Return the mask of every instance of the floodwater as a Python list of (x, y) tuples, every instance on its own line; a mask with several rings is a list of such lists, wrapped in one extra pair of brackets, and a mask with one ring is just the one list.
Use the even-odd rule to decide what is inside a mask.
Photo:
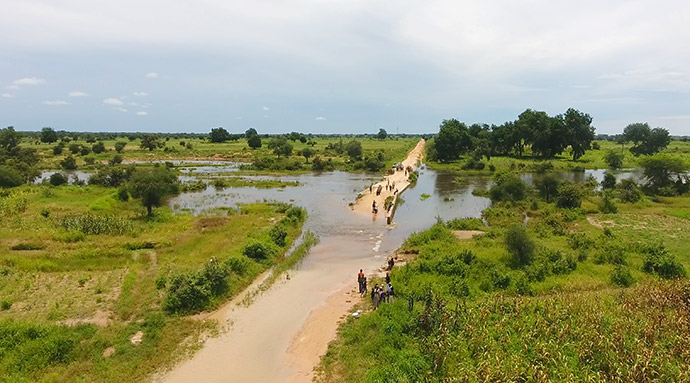
[[(229, 329), (218, 337), (207, 340), (203, 348), (189, 360), (183, 362), (160, 380), (167, 382), (205, 381), (210, 382), (309, 382), (312, 363), (301, 363), (299, 358), (307, 358), (312, 361), (319, 356), (315, 350), (325, 351), (330, 334), (323, 334), (313, 347), (309, 345), (307, 355), (291, 353), (289, 349), (300, 349), (299, 344), (307, 337), (295, 335), (302, 334), (310, 314), (323, 308), (326, 302), (356, 284), (356, 275), (360, 268), (372, 272), (383, 264), (387, 255), (395, 251), (412, 232), (424, 230), (436, 222), (436, 218), (479, 217), (490, 202), (485, 198), (473, 196), (471, 191), (476, 187), (486, 187), (488, 179), (475, 179), (459, 184), (452, 173), (437, 172), (422, 168), (417, 184), (410, 187), (402, 195), (404, 201), (397, 209), (393, 225), (386, 226), (383, 214), (375, 220), (368, 216), (354, 213), (349, 205), (356, 197), (357, 193), (379, 178), (363, 174), (337, 172), (279, 177), (286, 181), (299, 181), (299, 186), (279, 189), (236, 188), (219, 190), (210, 187), (201, 192), (183, 194), (171, 200), (169, 205), (176, 211), (190, 211), (196, 214), (213, 208), (234, 206), (238, 203), (270, 201), (286, 202), (306, 208), (309, 214), (304, 229), (312, 231), (321, 239), (298, 269), (289, 272), (290, 278), (277, 284), (254, 300), (249, 307), (233, 305), (222, 309), (213, 316), (223, 324), (229, 325)], [(319, 326), (319, 331), (335, 334), (336, 320)], [(422, 194), (431, 195), (422, 201)]]

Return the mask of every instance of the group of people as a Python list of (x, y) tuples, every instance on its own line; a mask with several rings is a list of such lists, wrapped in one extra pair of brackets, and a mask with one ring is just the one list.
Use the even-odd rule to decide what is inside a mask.
[[(375, 284), (371, 291), (371, 297), (373, 308), (375, 311), (381, 303), (387, 303), (391, 301), (395, 294), (391, 281), (389, 273), (386, 273), (385, 283), (380, 284)], [(366, 295), (367, 291), (367, 279), (361, 268), (358, 276), (359, 292), (362, 297)]]

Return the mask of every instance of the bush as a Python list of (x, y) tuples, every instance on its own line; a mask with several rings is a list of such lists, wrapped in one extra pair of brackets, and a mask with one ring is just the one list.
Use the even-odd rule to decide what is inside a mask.
[(631, 178), (623, 179), (616, 187), (617, 194), (619, 199), (624, 202), (631, 203), (635, 203), (641, 200), (643, 195), (636, 181)]
[(628, 268), (624, 266), (618, 265), (611, 271), (610, 275), (610, 279), (613, 284), (624, 287), (628, 287), (632, 285), (634, 281), (633, 277)]
[(54, 186), (60, 186), (68, 183), (68, 178), (67, 176), (60, 172), (56, 172), (49, 177), (49, 183)]
[(170, 313), (193, 313), (206, 309), (214, 298), (221, 296), (227, 292), (229, 286), (227, 279), (229, 272), (227, 266), (220, 264), (212, 259), (206, 265), (202, 271), (188, 274), (180, 274), (172, 277), (168, 285), (168, 290), (163, 302), (164, 309)]
[(121, 155), (117, 154), (118, 155), (113, 156), (113, 158), (108, 162), (112, 165), (122, 164), (123, 158)]
[(63, 146), (61, 145), (57, 145), (52, 148), (53, 155), (58, 155), (62, 154), (63, 150)]
[(542, 198), (544, 198), (547, 202), (551, 202), (551, 199), (557, 195), (560, 183), (560, 179), (555, 175), (551, 173), (549, 173), (535, 179), (535, 186), (539, 193)]
[(622, 168), (623, 164), (623, 155), (617, 152), (612, 151), (608, 151), (604, 157), (605, 162), (606, 162), (609, 167), (610, 168), (615, 170), (618, 169)]
[(123, 153), (126, 146), (126, 142), (122, 141), (119, 141), (115, 143), (115, 149), (117, 153)]
[(17, 170), (11, 167), (5, 166), (0, 165), (0, 187), (16, 187), (22, 185), (24, 181), (22, 174)]
[(230, 269), (234, 273), (238, 275), (243, 276), (248, 272), (252, 265), (252, 261), (246, 258), (242, 257), (231, 257), (226, 260), (226, 264)]
[(267, 260), (271, 258), (275, 255), (276, 251), (274, 247), (269, 244), (266, 244), (256, 240), (244, 247), (242, 251), (243, 255), (257, 261), (262, 261)]
[(609, 172), (606, 172), (603, 179), (601, 183), (602, 189), (606, 190), (615, 188), (617, 180), (615, 175)]
[(567, 241), (570, 247), (575, 250), (580, 249), (588, 250), (595, 245), (595, 241), (589, 237), (584, 233), (573, 233), (568, 237)]
[(673, 255), (668, 252), (662, 244), (657, 244), (653, 245), (647, 245), (642, 249), (642, 253), (645, 254), (645, 258), (642, 270), (648, 273), (654, 273), (665, 279), (677, 278), (686, 276), (686, 271), (683, 265), (675, 259)]
[(480, 218), (463, 218), (461, 219), (457, 218), (450, 221), (446, 222), (446, 227), (452, 230), (482, 230), (486, 229), (486, 228), (483, 222)]
[(11, 247), (12, 250), (21, 251), (25, 251), (40, 250), (44, 248), (44, 245), (43, 245), (39, 243), (25, 242), (27, 243), (22, 243), (15, 245)]
[(92, 146), (92, 149), (93, 153), (98, 154), (105, 152), (106, 149), (104, 143), (100, 141), (99, 141)]
[(91, 150), (86, 146), (81, 146), (80, 149), (79, 154), (83, 156), (85, 156), (91, 153)]
[(512, 225), (506, 233), (505, 240), (505, 245), (508, 251), (511, 255), (511, 261), (513, 265), (519, 267), (529, 265), (532, 261), (535, 245), (522, 225)]
[(556, 205), (561, 208), (568, 208), (566, 209), (579, 208), (581, 205), (581, 196), (580, 191), (578, 187), (572, 183), (568, 182), (564, 182), (558, 189), (558, 194), (556, 202)]
[(66, 170), (73, 170), (77, 169), (77, 166), (76, 159), (70, 155), (64, 158), (60, 163), (61, 167)]
[(89, 157), (84, 157), (84, 161), (87, 165), (91, 165), (95, 164), (95, 157), (91, 156), (87, 156)]
[(119, 200), (125, 202), (129, 200), (129, 193), (127, 189), (123, 187), (120, 187), (118, 190), (117, 195)]
[(282, 247), (286, 245), (287, 232), (281, 224), (278, 224), (269, 231), (269, 235), (272, 240), (277, 246)]
[(10, 309), (12, 305), (12, 301), (5, 299), (0, 302), (0, 310), (5, 311), (9, 310)]
[(298, 207), (290, 207), (286, 212), (286, 216), (288, 220), (295, 222), (300, 222), (304, 220), (306, 216), (306, 212), (305, 210)]
[(496, 182), (489, 191), (490, 198), (492, 202), (505, 201), (521, 201), (525, 199), (527, 192), (527, 187), (523, 181), (518, 176), (510, 174), (501, 174), (496, 177)]
[(602, 213), (607, 214), (614, 214), (618, 212), (618, 208), (612, 196), (608, 192), (604, 192), (601, 201), (599, 205), (599, 209)]

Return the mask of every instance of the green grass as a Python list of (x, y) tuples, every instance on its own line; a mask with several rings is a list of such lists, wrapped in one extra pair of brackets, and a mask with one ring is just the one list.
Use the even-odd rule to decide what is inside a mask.
[[(340, 327), (337, 339), (331, 343), (318, 369), (318, 382), (434, 382), (459, 381), (687, 381), (690, 377), (687, 366), (690, 356), (687, 320), (687, 301), (690, 297), (690, 281), (684, 279), (668, 281), (642, 270), (646, 257), (645, 248), (662, 242), (669, 254), (688, 269), (690, 265), (690, 221), (682, 215), (690, 208), (690, 196), (656, 199), (633, 204), (619, 203), (619, 214), (601, 214), (587, 206), (596, 206), (597, 196), (588, 196), (581, 209), (563, 210), (541, 200), (536, 211), (528, 203), (498, 204), (483, 213), (491, 225), (483, 228), (480, 220), (455, 220), (409, 236), (400, 250), (409, 263), (392, 271), (390, 276), (397, 295), (393, 301), (372, 312), (368, 300), (359, 306), (366, 312), (358, 318), (349, 317)], [(530, 266), (519, 267), (512, 265), (504, 243), (506, 228), (514, 224), (523, 224), (523, 211), (529, 216), (525, 229), (537, 248)], [(482, 229), (486, 233), (471, 240), (457, 240), (450, 230), (458, 228)], [(613, 271), (631, 274), (632, 287), (620, 288), (612, 277)], [(612, 257), (620, 251), (621, 259)]]
[[(167, 207), (156, 208), (154, 219), (148, 219), (138, 200), (123, 202), (113, 198), (115, 190), (96, 186), (76, 187), (23, 186), (0, 198), (4, 206), (10, 206), (0, 223), (0, 237), (5, 239), (0, 245), (0, 301), (7, 302), (0, 311), (0, 334), (11, 333), (15, 338), (0, 337), (0, 382), (65, 382), (144, 381), (161, 368), (170, 365), (198, 345), (199, 336), (214, 330), (212, 325), (165, 313), (162, 308), (166, 290), (157, 289), (157, 280), (202, 269), (211, 258), (223, 262), (231, 258), (243, 259), (247, 266), (241, 274), (228, 275), (228, 290), (214, 299), (209, 308), (213, 308), (239, 292), (264, 270), (283, 261), (283, 256), (300, 235), (304, 216), (302, 212), (285, 224), (291, 211), (287, 205), (266, 203), (240, 205), (240, 210), (222, 211), (217, 215), (173, 215)], [(284, 245), (276, 247), (276, 257), (266, 262), (255, 262), (242, 255), (243, 246), (254, 240), (269, 241), (271, 229), (280, 225), (285, 231)], [(128, 339), (140, 329), (144, 334), (143, 342), (136, 347)], [(87, 223), (60, 224), (71, 217), (85, 217)], [(115, 353), (107, 358), (101, 355), (107, 347), (115, 347)], [(128, 230), (118, 230), (123, 223)]]

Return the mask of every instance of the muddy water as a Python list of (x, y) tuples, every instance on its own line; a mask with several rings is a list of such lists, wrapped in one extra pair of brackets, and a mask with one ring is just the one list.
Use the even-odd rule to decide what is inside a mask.
[[(217, 338), (209, 339), (201, 350), (159, 380), (169, 382), (265, 382), (308, 381), (315, 354), (310, 344), (305, 356), (299, 353), (288, 355), (287, 350), (304, 340), (299, 334), (311, 313), (322, 308), (329, 299), (355, 285), (356, 275), (360, 268), (372, 271), (384, 263), (386, 255), (395, 250), (410, 233), (423, 230), (433, 224), (438, 216), (447, 219), (458, 217), (478, 217), (489, 202), (484, 198), (472, 196), (471, 192), (476, 187), (486, 187), (486, 180), (474, 179), (462, 184), (457, 183), (453, 174), (436, 172), (422, 168), (418, 183), (403, 193), (404, 203), (397, 208), (394, 225), (386, 226), (382, 216), (377, 219), (354, 214), (348, 205), (356, 196), (357, 192), (377, 179), (366, 175), (340, 172), (283, 177), (282, 180), (299, 182), (300, 186), (281, 189), (236, 188), (217, 191), (211, 187), (202, 192), (182, 194), (169, 202), (174, 210), (198, 213), (217, 207), (231, 207), (240, 202), (275, 201), (292, 203), (307, 208), (309, 215), (304, 227), (319, 236), (321, 242), (314, 247), (299, 269), (289, 272), (290, 279), (282, 281), (255, 299), (250, 306), (229, 305), (215, 314), (216, 318), (229, 329)], [(316, 340), (314, 347), (325, 349), (328, 340), (328, 336)], [(334, 332), (336, 323), (330, 323), (325, 327)], [(308, 358), (307, 368), (300, 358)], [(422, 200), (422, 194), (429, 194), (429, 198)]]

